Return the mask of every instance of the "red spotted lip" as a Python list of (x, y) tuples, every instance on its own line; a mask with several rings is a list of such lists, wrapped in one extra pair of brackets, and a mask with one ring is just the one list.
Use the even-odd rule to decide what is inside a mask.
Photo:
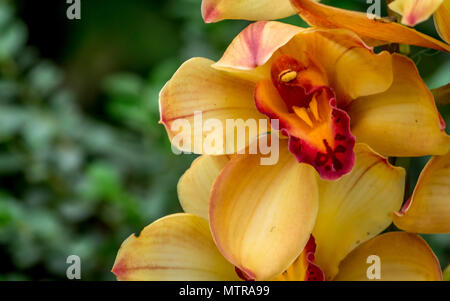
[[(350, 131), (350, 117), (345, 111), (337, 107), (336, 97), (333, 89), (326, 84), (326, 79), (320, 84), (320, 76), (310, 80), (306, 78), (297, 78), (288, 83), (280, 82), (278, 74), (283, 70), (293, 70), (300, 74), (309, 67), (300, 63), (291, 57), (284, 56), (274, 61), (272, 68), (272, 81), (273, 87), (267, 87), (268, 83), (258, 83), (255, 92), (255, 102), (259, 111), (270, 118), (279, 120), (279, 130), (289, 138), (289, 151), (296, 156), (298, 162), (312, 165), (318, 172), (322, 179), (335, 180), (350, 172), (354, 166), (355, 158), (354, 150), (355, 138)], [(298, 122), (292, 122), (298, 117), (294, 112), (294, 108), (309, 108), (313, 97), (320, 98), (322, 111), (321, 115), (322, 121), (327, 123), (327, 134), (323, 138), (317, 137), (313, 139), (308, 136), (308, 131), (298, 130)], [(268, 89), (274, 94), (278, 93), (276, 101), (266, 99), (268, 94), (257, 89)], [(315, 125), (310, 124), (313, 128)]]
[(322, 141), (326, 148), (326, 152), (319, 152), (316, 147), (297, 137), (290, 135), (286, 129), (281, 129), (282, 133), (289, 137), (289, 151), (296, 156), (298, 162), (302, 163), (302, 162), (311, 164), (317, 171), (322, 179), (329, 180), (335, 180), (350, 172), (353, 168), (355, 161), (355, 155), (353, 150), (355, 143), (355, 138), (350, 131), (350, 118), (346, 112), (337, 108), (333, 108), (333, 117), (336, 123), (342, 123), (341, 127), (336, 126), (334, 138), (337, 143), (333, 150), (326, 139)]

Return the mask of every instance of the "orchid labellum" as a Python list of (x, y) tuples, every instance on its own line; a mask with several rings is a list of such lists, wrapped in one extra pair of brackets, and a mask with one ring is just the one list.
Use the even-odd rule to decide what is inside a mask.
[[(298, 161), (312, 165), (323, 179), (337, 179), (351, 171), (354, 163), (354, 140), (366, 143), (376, 151), (387, 156), (409, 156), (442, 155), (448, 152), (450, 145), (450, 137), (444, 132), (445, 125), (436, 108), (432, 95), (420, 77), (414, 63), (405, 56), (383, 52), (377, 54), (354, 33), (343, 29), (332, 29), (302, 28), (277, 22), (257, 22), (249, 26), (236, 37), (220, 60), (216, 62), (201, 58), (195, 58), (184, 63), (162, 90), (160, 96), (161, 121), (165, 126), (172, 141), (177, 148), (195, 152), (199, 135), (208, 138), (208, 133), (189, 133), (177, 140), (172, 139), (177, 133), (176, 122), (182, 119), (194, 124), (194, 112), (203, 112), (204, 119), (215, 118), (225, 124), (226, 120), (270, 119), (279, 121), (279, 130), (289, 139), (288, 148)], [(189, 149), (178, 141), (194, 140)], [(249, 143), (265, 131), (260, 131), (248, 139)], [(226, 147), (223, 154), (232, 154), (236, 152)]]
[[(395, 212), (401, 207), (404, 189), (405, 171), (401, 168), (390, 165), (387, 160), (362, 143), (355, 146), (356, 160), (354, 170), (337, 181), (322, 180), (314, 175), (314, 170), (306, 164), (294, 164), (288, 154), (281, 154), (282, 160), (275, 166), (263, 166), (251, 163), (248, 158), (256, 155), (218, 156), (200, 156), (180, 180), (178, 186), (179, 197), (186, 213), (167, 216), (146, 227), (138, 236), (132, 235), (121, 246), (112, 271), (119, 280), (322, 280), (367, 280), (367, 258), (375, 254), (381, 259), (381, 280), (442, 280), (442, 275), (438, 260), (425, 241), (415, 234), (403, 232), (380, 233), (390, 225)], [(444, 174), (449, 178), (449, 155), (433, 160), (424, 172), (417, 189), (422, 191), (433, 184), (433, 178)], [(448, 214), (429, 213), (423, 210), (414, 210), (414, 215), (407, 218), (435, 219), (438, 224), (432, 231), (448, 230)], [(416, 207), (438, 202), (440, 193), (433, 199), (420, 199), (421, 192), (416, 191), (413, 198), (419, 198)], [(448, 192), (448, 182), (440, 188), (442, 193)], [(245, 177), (237, 179), (235, 175), (244, 173)], [(294, 177), (284, 177), (285, 173)]]

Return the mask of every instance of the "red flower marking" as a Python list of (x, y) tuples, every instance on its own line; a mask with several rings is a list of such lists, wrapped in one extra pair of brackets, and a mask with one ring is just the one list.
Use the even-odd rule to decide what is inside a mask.
[(308, 267), (306, 272), (305, 281), (324, 281), (325, 277), (323, 272), (320, 268), (320, 267), (315, 264), (314, 265), (316, 246), (315, 240), (313, 236), (312, 234), (304, 250), (305, 253), (306, 251), (306, 258), (308, 262)]
[(310, 164), (316, 168), (322, 178), (334, 180), (351, 171), (354, 164), (354, 149), (355, 139), (350, 130), (350, 119), (346, 112), (337, 107), (335, 93), (328, 85), (326, 77), (320, 67), (310, 59), (304, 64), (295, 58), (285, 55), (281, 55), (273, 62), (271, 70), (271, 83), (273, 87), (266, 81), (262, 81), (256, 86), (255, 100), (258, 110), (272, 119), (278, 119), (281, 132), (289, 138), (289, 149), (296, 157), (298, 161)]

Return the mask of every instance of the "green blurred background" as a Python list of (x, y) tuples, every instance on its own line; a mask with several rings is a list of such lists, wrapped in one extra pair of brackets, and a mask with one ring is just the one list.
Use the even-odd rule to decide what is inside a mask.
[[(172, 152), (163, 127), (158, 124), (158, 92), (182, 62), (196, 55), (217, 60), (234, 36), (249, 23), (242, 21), (228, 21), (207, 25), (201, 20), (200, 0), (111, 0), (81, 1), (81, 20), (67, 20), (66, 15), (67, 1), (0, 0), (0, 280), (43, 280), (66, 279), (66, 257), (72, 254), (81, 256), (82, 280), (114, 280), (110, 272), (117, 250), (124, 239), (161, 216), (181, 210), (177, 202), (176, 185), (178, 179), (194, 157), (189, 155), (176, 156)], [(450, 77), (450, 62), (448, 54), (412, 47), (411, 54), (429, 87), (433, 88), (446, 84)], [(440, 258), (443, 268), (450, 262), (450, 235), (427, 235), (426, 238)], [(398, 164), (409, 166), (408, 185), (411, 190), (427, 158), (416, 158), (412, 160), (399, 160)], [(367, 7), (366, 1), (326, 1), (336, 6), (365, 11)], [(421, 31), (436, 36), (432, 21), (418, 26)], [(450, 124), (449, 106), (439, 109)], [(298, 17), (290, 17), (287, 22), (300, 25), (304, 24)]]

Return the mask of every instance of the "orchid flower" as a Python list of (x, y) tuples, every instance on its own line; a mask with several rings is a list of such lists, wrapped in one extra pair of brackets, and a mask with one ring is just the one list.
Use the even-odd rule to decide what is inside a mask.
[[(420, 46), (450, 52), (450, 46), (415, 30), (394, 22), (378, 18), (369, 18), (366, 13), (345, 10), (321, 4), (316, 0), (202, 0), (202, 17), (208, 23), (228, 19), (243, 19), (255, 21), (260, 20), (274, 20), (290, 16), (296, 13), (312, 26), (327, 28), (344, 28), (352, 30), (372, 46), (390, 43), (399, 43)], [(389, 7), (404, 15), (405, 24), (412, 25), (406, 22), (412, 14), (417, 22), (428, 18), (430, 13), (439, 6), (439, 8), (435, 13), (435, 24), (442, 38), (448, 42), (450, 33), (449, 14), (450, 0), (395, 0)]]
[(401, 15), (402, 15), (402, 23), (409, 26), (414, 26), (428, 19), (432, 15), (434, 14), (434, 20), (436, 28), (441, 37), (449, 44), (450, 38), (450, 0), (395, 0), (389, 4), (389, 8)]
[[(442, 155), (448, 152), (450, 145), (450, 137), (444, 132), (445, 125), (437, 109), (432, 95), (421, 78), (413, 62), (405, 56), (384, 51), (377, 54), (354, 33), (344, 29), (334, 29), (302, 28), (282, 23), (261, 21), (250, 25), (236, 37), (218, 62), (202, 58), (193, 58), (182, 65), (160, 93), (161, 121), (165, 126), (173, 145), (182, 150), (200, 153), (202, 137), (208, 139), (209, 132), (188, 132), (179, 137), (179, 128), (174, 126), (178, 120), (184, 120), (195, 127), (194, 112), (201, 111), (204, 119), (215, 118), (225, 125), (227, 120), (254, 120), (269, 119), (279, 121), (279, 129), (289, 140), (287, 147), (297, 160), (312, 165), (323, 179), (337, 179), (351, 171), (354, 163), (354, 141), (366, 143), (377, 152), (386, 156), (409, 156)], [(267, 130), (260, 129), (247, 139), (247, 145)], [(238, 152), (225, 147), (223, 151), (214, 154), (232, 154)], [(224, 132), (224, 141), (234, 141), (234, 137), (229, 137)], [(183, 144), (186, 140), (194, 143)]]
[[(425, 222), (421, 225), (432, 226), (435, 232), (449, 231), (449, 210), (439, 212), (439, 207), (430, 211), (420, 209), (448, 202), (450, 178), (450, 155), (433, 158), (422, 174), (408, 211), (393, 215), (401, 206), (403, 200), (405, 172), (402, 168), (390, 165), (387, 160), (362, 143), (355, 146), (356, 158), (355, 168), (347, 175), (336, 181), (327, 181), (315, 176), (314, 170), (306, 164), (293, 164), (291, 156), (283, 155), (284, 159), (274, 166), (249, 165), (247, 158), (260, 155), (213, 156), (205, 155), (197, 158), (179, 181), (178, 192), (181, 204), (186, 213), (170, 215), (158, 220), (145, 228), (138, 236), (132, 235), (122, 244), (112, 270), (119, 280), (333, 280), (367, 280), (368, 257), (378, 255), (381, 265), (380, 280), (442, 280), (442, 272), (438, 260), (426, 242), (416, 234), (404, 232), (380, 233), (390, 225), (394, 216), (399, 225), (420, 225), (421, 220), (434, 220), (435, 224)], [(246, 174), (232, 182), (225, 179), (243, 173), (244, 169)], [(426, 194), (429, 189), (440, 192), (435, 194)], [(254, 176), (264, 174), (264, 179)]]

